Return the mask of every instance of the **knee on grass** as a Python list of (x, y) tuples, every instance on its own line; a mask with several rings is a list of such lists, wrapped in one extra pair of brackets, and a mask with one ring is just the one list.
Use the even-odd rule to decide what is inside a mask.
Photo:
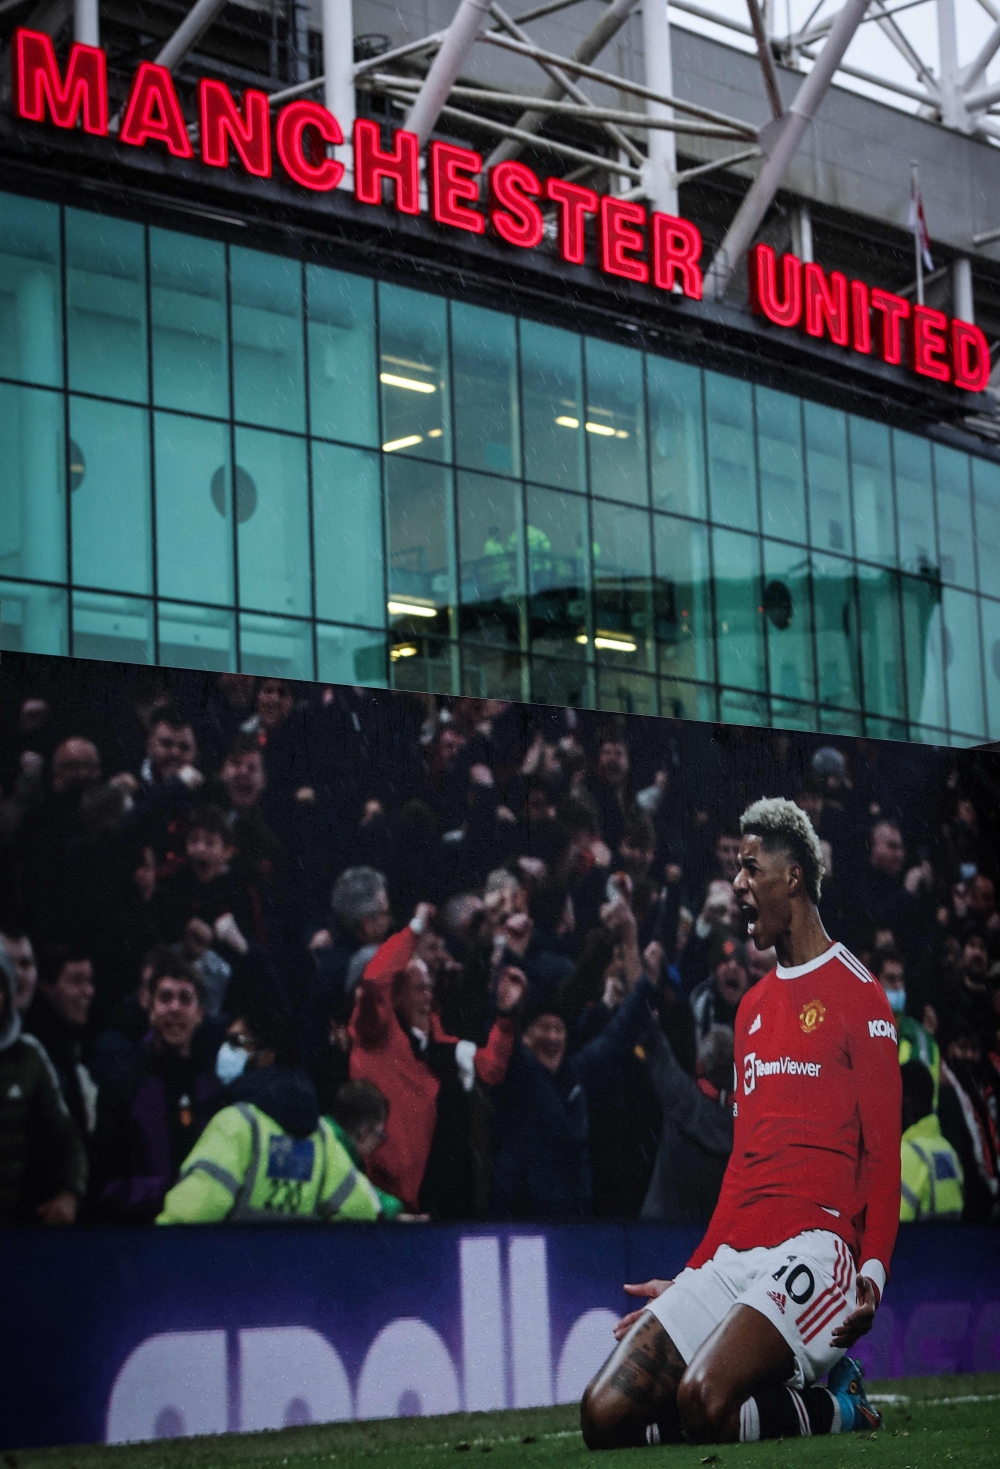
[(704, 1373), (688, 1369), (682, 1378), (677, 1390), (677, 1408), (684, 1431), (691, 1441), (704, 1443), (719, 1442), (733, 1412), (733, 1406), (725, 1392)]
[(622, 1400), (619, 1394), (592, 1382), (586, 1389), (581, 1400), (580, 1411), (581, 1428), (585, 1444), (591, 1450), (611, 1449), (623, 1446), (627, 1442)]

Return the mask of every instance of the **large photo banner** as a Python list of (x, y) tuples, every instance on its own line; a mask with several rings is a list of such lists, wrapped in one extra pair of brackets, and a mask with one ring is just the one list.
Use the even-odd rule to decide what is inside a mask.
[[(67, 1391), (58, 1424), (42, 1376), (6, 1396), (4, 1442), (149, 1437), (323, 1419), (565, 1400), (577, 1394), (608, 1345), (624, 1279), (662, 1277), (682, 1266), (711, 1218), (733, 1143), (733, 1103), (783, 1067), (763, 1036), (734, 1078), (734, 1027), (742, 998), (775, 967), (776, 954), (752, 941), (752, 913), (737, 902), (741, 814), (760, 799), (783, 802), (814, 845), (819, 917), (880, 1001), (864, 1039), (897, 1049), (903, 1077), (902, 1232), (884, 1312), (858, 1351), (878, 1374), (996, 1366), (999, 1289), (989, 1226), (1000, 1218), (1000, 909), (1000, 753), (439, 695), (5, 654), (0, 672), (0, 1207), (5, 1247), (25, 1263), (3, 1283), (5, 1319), (27, 1320), (33, 1290), (69, 1323), (56, 1356)], [(824, 1006), (813, 999), (798, 1018), (802, 1034), (823, 1036)], [(819, 1095), (823, 1067), (794, 1063)]]

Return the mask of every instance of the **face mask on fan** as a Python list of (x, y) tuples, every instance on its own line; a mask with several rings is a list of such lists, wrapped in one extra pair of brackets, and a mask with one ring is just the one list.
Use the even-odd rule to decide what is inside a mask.
[(217, 1077), (224, 1085), (228, 1085), (237, 1079), (244, 1072), (249, 1058), (246, 1049), (232, 1046), (229, 1042), (223, 1042), (218, 1051), (215, 1068)]
[(905, 988), (886, 990), (886, 997), (893, 1014), (898, 1016), (905, 1012), (907, 993)]

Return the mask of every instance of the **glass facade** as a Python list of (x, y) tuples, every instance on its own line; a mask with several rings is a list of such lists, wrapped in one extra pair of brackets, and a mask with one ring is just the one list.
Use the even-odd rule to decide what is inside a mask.
[(532, 321), (332, 269), (19, 197), (0, 195), (0, 589), (3, 648), (563, 703), (637, 712), (960, 744), (1000, 736), (1000, 465), (884, 425), (729, 376)]

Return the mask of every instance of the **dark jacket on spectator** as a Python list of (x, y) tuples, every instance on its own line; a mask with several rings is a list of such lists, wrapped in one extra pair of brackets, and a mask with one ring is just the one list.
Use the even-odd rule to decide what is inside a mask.
[(613, 1083), (622, 1059), (651, 1027), (650, 1005), (655, 999), (655, 989), (643, 976), (603, 1031), (572, 1056), (566, 1056), (556, 1074), (544, 1067), (523, 1044), (516, 1046), (504, 1084), (494, 1092), (495, 1109), (491, 1209), (495, 1217), (541, 1219), (582, 1218), (590, 1211), (592, 1195), (589, 1143), (588, 1094)]
[(177, 942), (182, 938), (186, 924), (194, 916), (211, 925), (224, 914), (231, 913), (247, 942), (265, 944), (262, 913), (256, 890), (231, 870), (206, 883), (199, 882), (190, 868), (184, 865), (159, 885), (152, 901), (153, 916), (164, 942)]
[(187, 1059), (161, 1049), (150, 1036), (124, 1056), (99, 1093), (98, 1121), (93, 1146), (93, 1203), (98, 1216), (125, 1221), (150, 1222), (161, 1211), (164, 1195), (177, 1179), (180, 1166), (211, 1116), (221, 1086), (196, 1045)]
[(663, 1111), (663, 1127), (649, 1187), (640, 1217), (673, 1225), (707, 1225), (717, 1201), (733, 1142), (733, 1118), (731, 1104), (712, 1098), (680, 1066), (665, 1036), (657, 1030), (646, 1043), (649, 1079)]
[(57, 1013), (42, 991), (38, 990), (24, 1021), (24, 1028), (41, 1043), (54, 1067), (64, 1101), (81, 1136), (85, 1138), (93, 1131), (96, 1114), (96, 1086), (88, 1068), (84, 1065), (84, 1048), (85, 1032), (80, 1028), (71, 1025)]
[(55, 1073), (44, 1049), (34, 1037), (22, 1035), (20, 1019), (14, 1007), (15, 979), (5, 956), (0, 951), (0, 981), (6, 998), (0, 1027), (0, 1222), (33, 1221), (36, 1206), (64, 1190), (83, 1198), (87, 1184), (87, 1162), (82, 1140), (65, 1106)]

